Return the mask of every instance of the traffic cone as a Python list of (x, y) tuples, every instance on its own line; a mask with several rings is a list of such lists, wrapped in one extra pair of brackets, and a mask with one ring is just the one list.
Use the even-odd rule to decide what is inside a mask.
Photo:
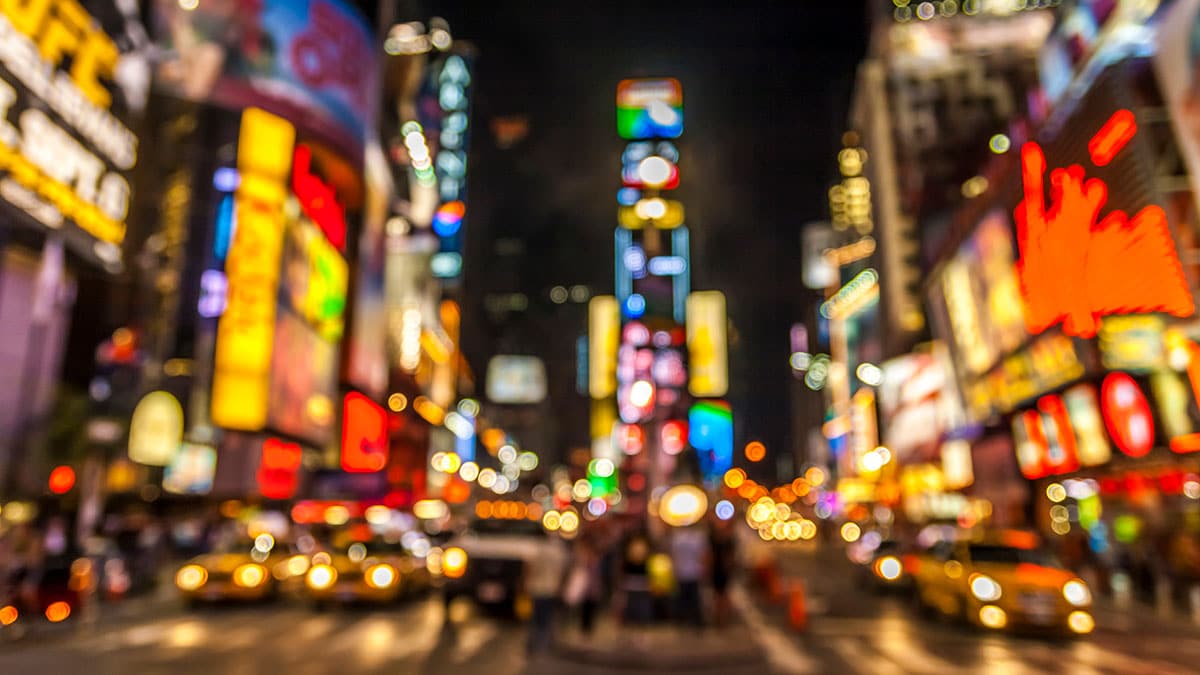
[(788, 603), (788, 612), (789, 622), (793, 629), (800, 633), (806, 630), (807, 624), (806, 592), (804, 583), (801, 579), (792, 583), (789, 594)]

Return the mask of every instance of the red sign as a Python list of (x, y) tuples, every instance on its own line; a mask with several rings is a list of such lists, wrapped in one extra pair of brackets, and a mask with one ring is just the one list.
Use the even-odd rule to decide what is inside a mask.
[(343, 470), (354, 473), (362, 473), (380, 471), (386, 466), (389, 454), (387, 414), (383, 408), (366, 396), (358, 392), (349, 392), (344, 399), (341, 462)]
[(270, 499), (288, 499), (294, 496), (298, 486), (302, 452), (299, 445), (276, 438), (268, 438), (263, 443), (260, 465), (256, 477), (259, 489), (263, 497)]
[[(1051, 201), (1046, 204), (1044, 182), (1046, 160), (1042, 149), (1036, 142), (1025, 143), (1021, 152), (1024, 197), (1014, 212), (1021, 258), (1015, 266), (1026, 302), (1026, 325), (1035, 335), (1060, 322), (1066, 335), (1094, 337), (1103, 315), (1160, 312), (1189, 317), (1195, 310), (1162, 207), (1148, 205), (1130, 219), (1124, 211), (1114, 209), (1101, 219), (1100, 214), (1108, 198), (1108, 185), (1098, 178), (1086, 179), (1083, 167), (1077, 164), (1051, 171)], [(1130, 111), (1118, 111), (1088, 144), (1094, 163), (1106, 165), (1136, 133), (1136, 124)]]
[(49, 475), (48, 488), (52, 493), (60, 495), (69, 492), (75, 484), (76, 480), (76, 475), (73, 469), (68, 466), (63, 465), (54, 468)]
[(688, 438), (687, 423), (681, 420), (669, 420), (664, 422), (660, 433), (662, 450), (668, 454), (677, 455), (686, 447)]
[(1022, 474), (1031, 480), (1047, 476), (1068, 473), (1078, 470), (1079, 466), (1078, 452), (1074, 430), (1063, 399), (1057, 395), (1047, 395), (1038, 400), (1037, 409), (1024, 411), (1014, 418), (1013, 423), (1018, 461)]
[(311, 172), (311, 151), (308, 146), (298, 145), (295, 150), (293, 164), (292, 187), (304, 212), (324, 233), (332, 245), (344, 252), (347, 226), (345, 220), (344, 208), (337, 200), (334, 189)]
[(1150, 452), (1154, 444), (1155, 429), (1150, 407), (1144, 394), (1136, 382), (1127, 374), (1120, 372), (1113, 372), (1108, 375), (1103, 382), (1101, 390), (1101, 404), (1102, 414), (1110, 436), (1121, 451), (1132, 457), (1141, 457)]

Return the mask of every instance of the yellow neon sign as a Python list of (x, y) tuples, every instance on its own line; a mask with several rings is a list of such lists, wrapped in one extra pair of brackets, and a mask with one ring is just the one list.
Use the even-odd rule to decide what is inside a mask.
[(244, 111), (239, 135), (238, 167), (242, 177), (236, 196), (238, 226), (227, 257), (226, 271), (229, 287), (229, 301), (218, 326), (212, 397), (211, 416), (214, 424), (231, 429), (258, 430), (265, 426), (268, 416), (269, 378), (274, 336), (276, 306), (285, 219), (283, 207), (295, 133), (291, 123), (262, 110), (252, 108)]
[(700, 291), (689, 294), (686, 303), (686, 332), (690, 369), (689, 392), (696, 397), (720, 397), (725, 395), (728, 389), (727, 327), (725, 296), (720, 291)]
[(616, 392), (616, 379), (617, 353), (619, 338), (619, 312), (616, 298), (612, 296), (595, 296), (589, 302), (589, 366), (588, 371), (590, 396), (594, 399), (601, 399), (613, 396)]

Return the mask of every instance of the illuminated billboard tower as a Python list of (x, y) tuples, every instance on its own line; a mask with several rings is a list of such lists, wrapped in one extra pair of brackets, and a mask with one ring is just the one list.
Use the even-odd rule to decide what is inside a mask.
[[(622, 154), (621, 188), (618, 193), (618, 226), (614, 231), (615, 295), (593, 298), (589, 314), (589, 392), (593, 400), (592, 431), (594, 456), (620, 465), (629, 511), (643, 511), (648, 493), (676, 474), (710, 478), (725, 470), (732, 453), (732, 427), (729, 414), (705, 415), (707, 410), (728, 413), (728, 406), (718, 405), (692, 412), (691, 424), (704, 430), (697, 445), (696, 432), (689, 434), (689, 397), (722, 397), (727, 389), (724, 296), (717, 292), (691, 294), (689, 236), (683, 203), (670, 197), (680, 183), (680, 153), (674, 142), (683, 132), (682, 87), (672, 78), (624, 80), (617, 87), (617, 131), (627, 143)], [(697, 448), (696, 463), (683, 453), (690, 445)]]

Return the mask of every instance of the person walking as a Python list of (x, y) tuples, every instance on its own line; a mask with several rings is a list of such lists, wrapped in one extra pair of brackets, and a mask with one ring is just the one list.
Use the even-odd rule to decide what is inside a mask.
[(737, 570), (737, 543), (731, 521), (716, 520), (710, 530), (709, 548), (710, 566), (710, 579), (713, 591), (714, 605), (713, 617), (715, 626), (724, 626), (729, 622), (732, 612), (732, 606), (729, 594), (729, 585)]
[(670, 548), (672, 567), (677, 585), (677, 619), (686, 624), (696, 627), (704, 626), (704, 617), (701, 586), (704, 579), (708, 561), (708, 538), (701, 525), (693, 525), (688, 527), (677, 529), (672, 533)]
[(540, 541), (535, 556), (525, 561), (525, 590), (531, 598), (533, 607), (527, 648), (530, 654), (548, 650), (553, 643), (554, 614), (563, 588), (563, 582), (567, 564), (567, 555), (563, 543), (550, 533), (545, 533), (545, 538)]

